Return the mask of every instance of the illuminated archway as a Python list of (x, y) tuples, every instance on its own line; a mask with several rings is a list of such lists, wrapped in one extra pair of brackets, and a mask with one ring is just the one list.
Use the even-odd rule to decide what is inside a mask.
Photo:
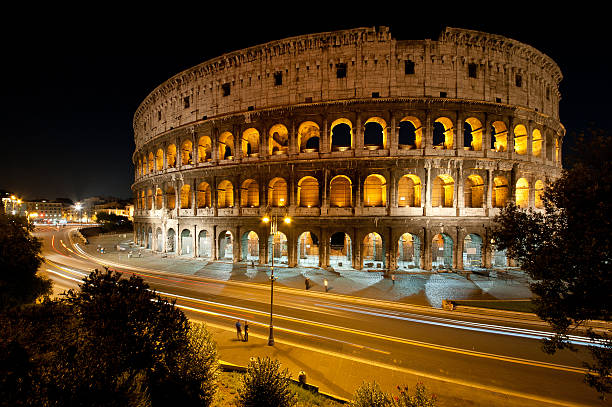
[(341, 118), (336, 120), (331, 124), (330, 129), (330, 145), (331, 151), (344, 151), (353, 148), (353, 138), (352, 125), (351, 121), (345, 118)]
[(482, 149), (483, 139), (483, 125), (477, 118), (472, 117), (465, 120), (464, 127), (464, 148), (468, 150), (479, 151)]
[(454, 246), (452, 238), (446, 234), (442, 233), (443, 234), (437, 234), (433, 237), (432, 242), (432, 266), (435, 268), (452, 268), (453, 264), (453, 246)]
[(212, 142), (210, 136), (201, 136), (198, 142), (198, 162), (201, 163), (208, 162), (212, 160)]
[(218, 254), (217, 256), (218, 260), (233, 260), (233, 234), (229, 231), (223, 231), (219, 234), (218, 245)]
[(251, 179), (247, 179), (242, 183), (241, 190), (241, 206), (249, 208), (259, 207), (259, 189), (257, 181)]
[(161, 148), (157, 150), (156, 155), (156, 170), (158, 171), (162, 171), (163, 169), (163, 151)]
[(399, 148), (403, 150), (410, 149), (416, 149), (421, 148), (422, 144), (422, 126), (420, 121), (417, 117), (408, 116), (400, 120), (399, 129), (398, 140)]
[(338, 175), (333, 178), (330, 183), (330, 207), (352, 207), (352, 183), (350, 179), (346, 176), (342, 175)]
[(288, 251), (287, 238), (285, 234), (279, 231), (275, 234), (269, 236), (268, 243), (268, 253), (270, 262), (273, 256), (275, 265), (278, 264), (288, 264)]
[(352, 253), (351, 240), (348, 234), (342, 232), (338, 232), (330, 235), (330, 253), (329, 258), (330, 266), (335, 269), (352, 269)]
[(170, 253), (174, 253), (175, 252), (176, 242), (176, 233), (173, 228), (169, 228), (167, 233), (166, 250), (166, 251)]
[(161, 228), (157, 228), (156, 231), (156, 251), (159, 252), (163, 252), (164, 245), (162, 229)]
[(492, 201), (493, 207), (498, 208), (502, 208), (506, 205), (509, 195), (509, 187), (508, 182), (506, 178), (502, 176), (494, 177), (494, 185), (492, 191)]
[(268, 149), (270, 155), (274, 155), (287, 154), (288, 150), (288, 131), (286, 127), (282, 124), (276, 124), (269, 129)]
[(234, 137), (232, 133), (227, 131), (222, 133), (219, 137), (219, 159), (224, 160), (232, 160), (234, 155)]
[(534, 185), (535, 189), (535, 207), (539, 209), (543, 208), (544, 207), (543, 198), (545, 185), (544, 184), (541, 180), (537, 180)]
[(476, 234), (468, 234), (464, 239), (464, 244), (462, 256), (463, 260), (463, 268), (467, 269), (482, 268), (482, 244), (483, 242), (482, 237)]
[(315, 267), (319, 265), (319, 241), (317, 236), (313, 233), (307, 231), (300, 235), (297, 241), (297, 245), (298, 265), (303, 266), (310, 266)]
[(364, 206), (369, 207), (386, 207), (386, 182), (385, 178), (381, 175), (377, 174), (371, 174), (365, 179), (364, 184), (364, 197), (363, 202)]
[(149, 152), (148, 157), (148, 171), (149, 173), (153, 173), (155, 168), (155, 160), (154, 156), (152, 152)]
[(421, 182), (419, 177), (412, 174), (408, 174), (401, 177), (398, 183), (398, 207), (421, 207)]
[(202, 182), (198, 184), (196, 196), (197, 200), (197, 208), (208, 208), (212, 206), (211, 197), (211, 189), (210, 185), (206, 182)]
[(191, 208), (191, 189), (189, 184), (185, 184), (181, 187), (180, 194), (180, 208), (182, 209), (186, 209)]
[(167, 167), (170, 168), (175, 168), (176, 166), (176, 147), (174, 144), (170, 144), (167, 149), (167, 153), (166, 157), (167, 161)]
[(149, 210), (153, 209), (153, 190), (151, 189), (147, 189), (147, 190), (146, 209)]
[(516, 185), (515, 204), (520, 208), (527, 208), (529, 205), (529, 183), (525, 178), (521, 178), (517, 181)]
[(453, 148), (454, 142), (454, 133), (453, 122), (449, 118), (445, 117), (439, 117), (434, 121), (433, 142), (433, 147), (439, 149), (444, 149), (448, 150)]
[(520, 124), (514, 128), (514, 149), (517, 154), (522, 155), (526, 154), (527, 150), (527, 131), (524, 125)]
[(301, 123), (298, 129), (298, 143), (300, 152), (312, 152), (319, 151), (320, 137), (320, 129), (318, 125), (314, 122), (310, 121), (305, 122)]
[(534, 129), (533, 133), (532, 134), (532, 152), (533, 156), (538, 157), (541, 155), (542, 145), (543, 140), (542, 137), (541, 133), (538, 129)]
[(287, 185), (286, 181), (282, 178), (275, 178), (270, 181), (269, 185), (268, 194), (268, 202), (270, 206), (277, 207), (283, 207), (287, 205)]
[(257, 233), (253, 231), (249, 231), (244, 233), (241, 240), (241, 261), (259, 261), (259, 237)]
[(453, 207), (454, 203), (454, 181), (452, 177), (445, 174), (437, 176), (433, 183), (432, 192), (432, 207)]
[(398, 245), (397, 262), (398, 268), (408, 269), (411, 268), (420, 268), (421, 244), (419, 237), (410, 233), (403, 233), (398, 240)]
[(260, 135), (258, 130), (254, 128), (248, 128), (243, 132), (242, 137), (242, 150), (243, 156), (247, 157), (250, 156), (254, 157), (259, 155), (260, 143)]
[(193, 241), (191, 233), (192, 232), (188, 229), (184, 229), (181, 233), (181, 255), (185, 255), (192, 254), (193, 252)]
[(211, 244), (211, 237), (206, 230), (201, 230), (198, 235), (198, 257), (209, 258), (211, 257), (212, 242)]
[(163, 192), (161, 188), (157, 188), (156, 190), (155, 197), (155, 209), (158, 210), (162, 209), (163, 205)]
[(469, 175), (465, 181), (464, 188), (464, 203), (465, 207), (474, 208), (482, 208), (484, 201), (484, 183), (482, 177), (473, 173), (472, 175)]
[(311, 176), (307, 176), (302, 178), (298, 183), (298, 187), (297, 202), (298, 206), (310, 208), (311, 207), (317, 207), (320, 205), (319, 194), (319, 184), (317, 179)]
[(508, 139), (507, 140), (508, 132), (507, 128), (504, 122), (500, 121), (494, 121), (492, 125), (491, 149), (497, 152), (506, 152)]
[(189, 140), (185, 140), (187, 141), (184, 141), (181, 147), (181, 164), (184, 165), (189, 165), (193, 164), (192, 153), (193, 155), (193, 143)]
[(363, 136), (364, 140), (364, 148), (372, 150), (378, 149), (382, 149), (386, 148), (387, 142), (387, 125), (384, 119), (377, 117), (372, 117), (367, 119), (364, 125), (364, 132)]
[(218, 208), (230, 208), (234, 206), (234, 195), (233, 184), (228, 180), (223, 180), (218, 186), (217, 190), (218, 198)]
[(382, 237), (376, 232), (368, 233), (364, 238), (363, 243), (363, 249), (362, 254), (365, 267), (385, 268), (385, 263), (384, 242)]

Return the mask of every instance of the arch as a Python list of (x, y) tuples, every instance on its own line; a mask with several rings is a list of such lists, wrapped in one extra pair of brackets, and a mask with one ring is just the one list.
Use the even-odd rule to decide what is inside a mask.
[(162, 171), (163, 169), (163, 156), (164, 154), (162, 149), (160, 148), (159, 148), (156, 153), (156, 170), (158, 171)]
[(181, 233), (181, 255), (185, 255), (192, 254), (193, 252), (193, 241), (191, 231), (188, 229), (184, 229)]
[(176, 233), (173, 228), (169, 228), (167, 233), (166, 246), (166, 251), (170, 253), (174, 253), (175, 252), (176, 244)]
[(233, 247), (234, 241), (233, 234), (229, 231), (225, 230), (219, 234), (218, 245), (218, 254), (217, 256), (218, 260), (233, 260)]
[(369, 149), (385, 149), (387, 145), (387, 125), (384, 119), (377, 117), (372, 117), (367, 119), (364, 125), (364, 148)]
[(287, 154), (288, 150), (288, 131), (286, 127), (282, 124), (276, 124), (270, 128), (269, 133), (268, 145), (269, 155)]
[(556, 137), (555, 140), (555, 163), (557, 163), (557, 164), (561, 162), (561, 145), (558, 137)]
[(362, 255), (365, 267), (372, 267), (384, 269), (385, 267), (385, 255), (384, 240), (379, 234), (375, 232), (371, 232), (364, 237), (363, 242), (363, 246)]
[(243, 132), (242, 137), (242, 152), (244, 157), (253, 156), (258, 156), (260, 147), (260, 135), (258, 130), (254, 128), (248, 128)]
[(483, 268), (482, 259), (482, 248), (483, 240), (481, 236), (477, 234), (467, 234), (464, 240), (463, 251), (462, 255), (463, 261), (463, 268), (466, 269)]
[(147, 159), (146, 154), (142, 159), (142, 171), (141, 169), (142, 175), (146, 175), (147, 173)]
[(397, 264), (398, 268), (402, 268), (406, 269), (413, 268), (420, 268), (421, 245), (420, 238), (416, 235), (409, 233), (405, 233), (400, 236), (398, 241)]
[(320, 129), (317, 123), (310, 121), (305, 122), (301, 123), (298, 129), (298, 144), (300, 152), (310, 152), (319, 151), (320, 133)]
[(197, 208), (210, 208), (212, 205), (211, 194), (212, 190), (209, 184), (203, 181), (203, 182), (199, 183), (196, 192)]
[(464, 149), (468, 150), (477, 151), (482, 150), (483, 138), (483, 131), (484, 129), (482, 123), (477, 118), (471, 117), (466, 119), (464, 125)]
[(212, 247), (211, 236), (206, 230), (201, 230), (198, 235), (198, 256), (205, 258), (210, 258), (212, 254), (211, 251)]
[(274, 234), (270, 235), (268, 239), (268, 251), (269, 259), (275, 263), (273, 264), (288, 264), (288, 253), (287, 236), (282, 232), (279, 231)]
[(336, 232), (330, 236), (330, 253), (329, 258), (330, 266), (336, 269), (352, 269), (352, 249), (350, 236), (343, 232)]
[(499, 250), (495, 247), (493, 255), (492, 264), (495, 267), (505, 268), (508, 267), (508, 259), (507, 254), (505, 249), (503, 250)]
[(192, 153), (193, 155), (193, 144), (191, 140), (186, 140), (182, 143), (181, 148), (181, 164), (184, 165), (188, 165), (193, 164)]
[(539, 180), (537, 180), (534, 185), (535, 191), (535, 207), (539, 209), (543, 208), (544, 206), (543, 198), (545, 186), (543, 181)]
[(494, 177), (494, 185), (492, 191), (492, 201), (493, 207), (498, 208), (502, 208), (506, 205), (509, 195), (509, 186), (508, 182), (506, 178), (502, 176)]
[(224, 131), (219, 137), (219, 159), (224, 160), (232, 160), (234, 155), (234, 137), (232, 133), (228, 131)]
[(546, 142), (545, 146), (546, 150), (546, 160), (552, 161), (553, 159), (553, 150), (554, 148), (553, 137), (549, 132), (546, 136)]
[(433, 183), (432, 192), (432, 207), (454, 207), (454, 181), (452, 177), (445, 174), (437, 176)]
[(139, 158), (137, 166), (137, 171), (139, 176), (145, 175), (143, 173), (143, 165), (142, 158)]
[(344, 151), (350, 149), (352, 149), (354, 144), (353, 139), (352, 125), (351, 121), (345, 118), (340, 118), (331, 123), (330, 129), (330, 147), (331, 151)]
[(297, 205), (301, 207), (320, 207), (319, 189), (319, 184), (317, 179), (311, 176), (307, 176), (300, 179), (298, 183)]
[(440, 233), (435, 235), (432, 240), (432, 267), (440, 269), (452, 268), (453, 264), (453, 246), (454, 246), (452, 238), (448, 235), (444, 233)]
[(454, 133), (453, 122), (449, 118), (445, 117), (439, 117), (434, 121), (433, 142), (433, 147), (439, 149), (452, 149), (454, 142)]
[(421, 207), (421, 181), (419, 177), (415, 175), (411, 174), (407, 174), (402, 176), (398, 182), (398, 207)]
[(145, 194), (146, 194), (145, 190), (141, 190), (139, 195), (140, 199), (139, 200), (139, 209), (144, 210), (142, 209), (146, 209), (146, 201)]
[(259, 207), (259, 189), (257, 181), (253, 179), (247, 179), (242, 183), (241, 190), (241, 207)]
[(501, 121), (496, 121), (492, 123), (491, 149), (497, 152), (507, 152), (507, 141), (508, 131), (505, 123)]
[(541, 132), (537, 129), (534, 129), (532, 133), (532, 152), (533, 156), (538, 157), (541, 155), (542, 147), (542, 143), (543, 141)]
[(149, 152), (148, 157), (148, 173), (153, 173), (155, 169), (155, 158), (153, 154), (153, 152)]
[(155, 194), (155, 209), (158, 210), (162, 209), (163, 207), (163, 192), (161, 188), (157, 188)]
[(153, 193), (152, 189), (147, 189), (146, 204), (146, 209), (149, 210), (153, 209)]
[(192, 204), (191, 197), (191, 188), (189, 184), (185, 184), (181, 187), (180, 194), (180, 208), (183, 209), (187, 209), (191, 208)]
[(386, 179), (382, 175), (378, 174), (371, 174), (365, 179), (364, 184), (364, 197), (363, 201), (365, 206), (370, 207), (386, 207)]
[(408, 116), (400, 120), (399, 129), (398, 139), (399, 149), (417, 149), (421, 148), (422, 144), (422, 125), (419, 119), (412, 116)]
[(147, 230), (146, 239), (146, 249), (151, 249), (153, 244), (153, 233), (152, 228), (150, 225)]
[(156, 251), (159, 252), (163, 252), (164, 245), (163, 238), (163, 234), (162, 229), (158, 227), (156, 230)]
[(268, 202), (270, 206), (275, 207), (282, 207), (287, 206), (288, 202), (287, 197), (287, 185), (286, 181), (282, 178), (277, 177), (271, 180), (269, 184), (268, 195)]
[(241, 240), (241, 261), (259, 261), (259, 237), (257, 233), (253, 231), (248, 231), (243, 234)]
[(201, 136), (198, 141), (198, 162), (201, 163), (208, 162), (212, 160), (212, 139), (208, 136)]
[(484, 201), (484, 184), (483, 180), (481, 176), (475, 174), (471, 174), (466, 178), (464, 186), (464, 206), (470, 208), (482, 208)]
[(522, 155), (526, 154), (527, 150), (527, 131), (524, 125), (520, 124), (514, 127), (514, 149), (517, 154)]
[(527, 208), (529, 205), (529, 182), (525, 178), (521, 178), (517, 181), (516, 186), (515, 201), (516, 205), (520, 208)]
[(228, 180), (224, 180), (219, 183), (217, 190), (218, 198), (218, 208), (230, 208), (234, 206), (234, 195), (233, 184)]
[(167, 152), (166, 156), (167, 162), (167, 168), (175, 168), (176, 166), (176, 148), (175, 144), (170, 144), (167, 148)]
[(301, 233), (297, 240), (297, 247), (298, 265), (303, 266), (310, 266), (315, 267), (319, 265), (319, 240), (316, 234), (308, 231)]
[(344, 175), (338, 175), (331, 179), (330, 186), (330, 207), (352, 207), (352, 184), (351, 179)]

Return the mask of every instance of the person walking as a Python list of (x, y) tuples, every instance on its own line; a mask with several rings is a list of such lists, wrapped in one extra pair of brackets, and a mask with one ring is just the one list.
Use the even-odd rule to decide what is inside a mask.
[(244, 341), (247, 342), (248, 342), (248, 332), (249, 328), (248, 321), (245, 320), (244, 327)]
[(236, 321), (237, 339), (239, 340), (243, 340), (242, 336), (242, 332), (241, 325), (239, 320)]

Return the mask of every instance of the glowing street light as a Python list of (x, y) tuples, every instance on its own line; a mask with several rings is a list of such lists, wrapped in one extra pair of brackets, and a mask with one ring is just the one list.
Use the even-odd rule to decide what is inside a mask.
[(79, 215), (78, 218), (80, 224), (81, 222), (81, 216), (82, 204), (79, 202), (77, 202), (74, 207), (77, 212), (78, 210)]

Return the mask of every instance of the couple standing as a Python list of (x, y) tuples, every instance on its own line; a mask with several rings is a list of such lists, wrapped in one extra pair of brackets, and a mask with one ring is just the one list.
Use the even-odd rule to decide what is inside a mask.
[(244, 325), (244, 336), (243, 338), (242, 332), (242, 328), (241, 324), (239, 320), (236, 321), (237, 339), (239, 340), (247, 342), (248, 340), (248, 334), (249, 328), (248, 321), (245, 320)]

